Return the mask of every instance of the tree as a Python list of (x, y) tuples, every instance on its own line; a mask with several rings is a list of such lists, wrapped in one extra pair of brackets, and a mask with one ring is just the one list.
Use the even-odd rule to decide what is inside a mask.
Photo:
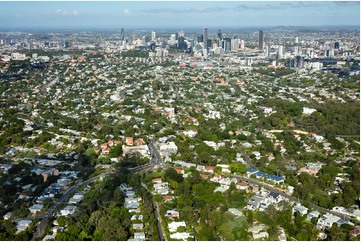
[(110, 149), (109, 154), (111, 158), (115, 158), (119, 157), (122, 153), (122, 145), (118, 144), (120, 145), (117, 145), (111, 148), (111, 151)]
[(335, 223), (333, 223), (332, 227), (326, 231), (327, 235), (328, 235), (328, 239), (331, 241), (342, 241), (346, 238), (344, 233), (342, 229), (338, 227), (339, 226)]
[(183, 182), (183, 177), (182, 175), (177, 173), (173, 168), (169, 168), (165, 171), (164, 175), (164, 179), (170, 181), (177, 181), (175, 182), (179, 183)]
[(214, 172), (219, 175), (221, 174), (222, 170), (222, 168), (218, 166), (217, 165), (214, 169)]
[(242, 173), (243, 175), (243, 173), (247, 172), (247, 169), (243, 164), (239, 163), (232, 163), (229, 167), (230, 171), (233, 172)]

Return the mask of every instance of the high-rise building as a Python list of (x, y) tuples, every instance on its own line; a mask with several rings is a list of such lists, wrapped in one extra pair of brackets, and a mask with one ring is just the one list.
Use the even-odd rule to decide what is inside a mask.
[(125, 37), (124, 28), (122, 28), (120, 34), (120, 40), (123, 41), (125, 40)]
[(225, 52), (227, 52), (231, 51), (231, 38), (225, 38), (224, 40), (223, 38), (222, 46)]
[(231, 39), (231, 51), (233, 51), (237, 52), (239, 50), (240, 46), (240, 39), (236, 38), (232, 38), (234, 39)]
[(152, 31), (151, 34), (151, 41), (156, 41), (156, 32)]
[(244, 40), (241, 40), (240, 43), (240, 48), (243, 49), (245, 48), (244, 44)]
[(295, 43), (298, 43), (299, 42), (298, 37), (295, 37)]
[(203, 42), (205, 47), (207, 47), (208, 39), (208, 28), (204, 27), (206, 28), (203, 28)]
[(65, 41), (64, 46), (66, 48), (73, 48), (74, 46), (74, 45), (73, 41)]
[(198, 43), (203, 42), (203, 35), (199, 35), (198, 37), (197, 35), (197, 41)]
[(206, 47), (209, 48), (211, 47), (213, 42), (211, 41), (213, 40), (209, 39), (208, 38)]
[(178, 39), (178, 48), (183, 50), (187, 49), (187, 43), (185, 42), (185, 38), (182, 36), (181, 35)]
[(217, 35), (218, 39), (222, 39), (222, 30), (220, 29), (218, 29)]
[(283, 58), (283, 47), (281, 44), (278, 48), (278, 58), (281, 59)]
[(171, 43), (175, 43), (177, 39), (176, 36), (176, 34), (171, 34), (170, 39)]
[(299, 69), (304, 68), (304, 58), (300, 56), (295, 56), (294, 58), (290, 60), (289, 65), (291, 67)]
[(259, 30), (258, 41), (258, 48), (259, 50), (263, 50), (264, 48), (264, 32), (261, 30)]
[(339, 49), (340, 45), (340, 43), (339, 42), (335, 42), (334, 44), (334, 48), (337, 49)]

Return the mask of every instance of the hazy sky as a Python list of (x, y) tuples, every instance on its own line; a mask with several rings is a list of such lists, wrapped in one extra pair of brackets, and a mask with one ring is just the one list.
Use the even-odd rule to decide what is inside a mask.
[(88, 2), (84, 1), (78, 2), (53, 2), (49, 1), (33, 2), (6, 2), (0, 1), (0, 28), (8, 28), (25, 27), (29, 28), (46, 27), (64, 28), (87, 27), (103, 28), (124, 27), (207, 27), (239, 27), (276, 26), (280, 25), (291, 26), (352, 25), (359, 25), (360, 17), (360, 5), (359, 1), (338, 2), (334, 1), (233, 1), (182, 1), (178, 2), (172, 1), (138, 1), (102, 2), (98, 1)]

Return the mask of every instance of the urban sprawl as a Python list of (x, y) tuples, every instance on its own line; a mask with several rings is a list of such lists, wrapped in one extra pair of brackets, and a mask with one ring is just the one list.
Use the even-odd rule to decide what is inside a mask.
[(280, 27), (260, 30), (235, 30), (203, 28), (186, 31), (157, 30), (75, 31), (34, 31), (0, 32), (0, 240), (205, 240), (360, 240), (360, 30), (315, 29), (293, 29)]

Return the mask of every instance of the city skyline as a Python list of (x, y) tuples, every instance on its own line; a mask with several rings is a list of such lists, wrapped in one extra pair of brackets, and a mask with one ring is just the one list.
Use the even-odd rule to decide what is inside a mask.
[(0, 15), (1, 19), (0, 28), (14, 29), (29, 28), (35, 29), (40, 28), (64, 28), (68, 29), (81, 28), (114, 28), (119, 27), (134, 28), (141, 27), (145, 28), (184, 27), (237, 27), (296, 26), (340, 26), (345, 25), (358, 26), (360, 19), (360, 3), (356, 1), (277, 1), (234, 1), (230, 2), (214, 1), (185, 2), (167, 1), (161, 2), (147, 1), (131, 2), (127, 1), (115, 2), (70, 2), (54, 2), (46, 1), (36, 2), (30, 1), (28, 2), (0, 2)]

